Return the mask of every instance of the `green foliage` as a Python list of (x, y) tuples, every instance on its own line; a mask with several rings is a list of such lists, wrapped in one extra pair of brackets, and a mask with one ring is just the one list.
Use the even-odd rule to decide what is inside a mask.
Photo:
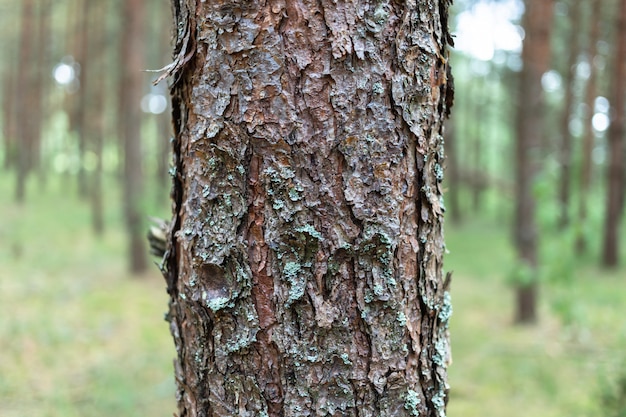
[(534, 268), (526, 262), (521, 260), (517, 260), (513, 265), (510, 271), (507, 275), (507, 281), (514, 286), (528, 286), (538, 281), (538, 275)]
[(605, 383), (600, 394), (601, 414), (604, 417), (626, 417), (626, 368), (622, 367), (614, 381), (611, 383)]

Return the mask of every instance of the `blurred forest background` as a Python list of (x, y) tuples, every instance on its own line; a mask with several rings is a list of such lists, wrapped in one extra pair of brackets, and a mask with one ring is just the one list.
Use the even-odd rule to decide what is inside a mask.
[[(448, 406), (449, 416), (626, 416), (626, 228), (622, 219), (625, 193), (626, 0), (527, 0), (526, 8), (521, 0), (455, 0), (451, 25), (456, 45), (451, 57), (457, 97), (447, 129), (446, 270), (453, 270), (452, 365), (450, 369), (451, 398)], [(159, 70), (170, 62), (171, 15), (168, 0), (19, 0), (0, 0), (0, 91), (2, 103), (0, 130), (0, 416), (169, 416), (174, 411), (173, 344), (163, 317), (168, 299), (160, 273), (148, 255), (144, 237), (150, 215), (169, 219), (169, 163), (170, 115), (166, 82), (153, 86)]]

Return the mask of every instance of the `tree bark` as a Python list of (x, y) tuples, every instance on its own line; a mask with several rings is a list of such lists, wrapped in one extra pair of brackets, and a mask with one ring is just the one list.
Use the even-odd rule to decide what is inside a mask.
[(168, 316), (178, 355), (175, 365), (179, 416), (444, 416), (447, 396), (446, 368), (449, 360), (448, 319), (451, 312), (449, 295), (442, 276), (443, 237), (442, 216), (443, 119), (451, 96), (447, 79), (447, 1), (382, 2), (373, 7), (362, 1), (193, 2), (173, 0), (176, 34), (175, 59), (168, 72), (173, 76), (174, 163), (173, 219), (163, 266), (171, 298)]
[(515, 240), (520, 263), (531, 272), (533, 276), (518, 284), (517, 296), (516, 323), (532, 323), (536, 321), (537, 277), (537, 237), (535, 209), (536, 202), (532, 190), (534, 180), (540, 166), (539, 154), (542, 145), (543, 125), (543, 95), (541, 83), (542, 75), (549, 69), (550, 55), (550, 31), (552, 23), (554, 0), (528, 0), (526, 4), (526, 11), (524, 15), (524, 25), (525, 35), (522, 52), (523, 68), (520, 75), (519, 107), (517, 115), (517, 139), (516, 143), (517, 169), (516, 176), (517, 182)]
[(613, 78), (611, 85), (612, 96), (611, 101), (611, 122), (608, 134), (608, 147), (609, 163), (607, 171), (607, 193), (603, 253), (603, 266), (608, 267), (617, 267), (619, 258), (619, 239), (622, 213), (623, 209), (624, 177), (624, 144), (625, 102), (624, 93), (626, 86), (626, 43), (626, 0), (620, 0), (618, 8), (616, 31)]

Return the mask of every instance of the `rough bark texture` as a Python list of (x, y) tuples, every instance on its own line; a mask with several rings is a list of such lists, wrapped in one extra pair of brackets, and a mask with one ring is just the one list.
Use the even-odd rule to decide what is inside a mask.
[(173, 9), (177, 27), (175, 61), (171, 66), (174, 131), (174, 211), (168, 248), (163, 265), (171, 299), (168, 317), (179, 358), (175, 361), (179, 416), (444, 416), (447, 395), (446, 368), (449, 361), (448, 319), (451, 313), (450, 300), (442, 275), (443, 238), (442, 217), (443, 118), (451, 96), (447, 79), (447, 1), (391, 2), (339, 1), (197, 2), (173, 0)]
[(624, 164), (625, 102), (624, 92), (626, 88), (626, 37), (626, 0), (620, 0), (618, 4), (614, 61), (613, 78), (611, 86), (612, 95), (611, 100), (611, 122), (608, 133), (609, 161), (607, 173), (607, 194), (603, 251), (603, 265), (607, 267), (614, 267), (618, 265), (619, 255), (619, 239), (623, 206), (624, 180)]
[(524, 18), (525, 37), (522, 52), (523, 68), (520, 81), (519, 106), (517, 116), (517, 138), (516, 145), (517, 167), (517, 184), (515, 237), (518, 256), (524, 267), (531, 271), (533, 276), (520, 283), (517, 290), (517, 299), (516, 322), (529, 323), (536, 321), (537, 287), (536, 281), (537, 257), (537, 235), (535, 213), (535, 198), (532, 191), (532, 186), (540, 165), (540, 154), (543, 131), (543, 95), (541, 83), (542, 74), (549, 69), (550, 55), (550, 30), (553, 16), (554, 0), (527, 0)]

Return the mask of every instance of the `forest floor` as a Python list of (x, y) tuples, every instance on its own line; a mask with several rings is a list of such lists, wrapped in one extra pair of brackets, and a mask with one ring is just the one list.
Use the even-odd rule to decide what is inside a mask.
[(609, 413), (601, 399), (614, 389), (618, 378), (626, 375), (626, 269), (604, 272), (588, 258), (577, 260), (570, 256), (570, 264), (563, 265), (563, 247), (555, 251), (554, 242), (545, 242), (538, 324), (530, 326), (513, 325), (515, 291), (507, 278), (513, 265), (514, 253), (509, 240), (510, 232), (487, 222), (475, 221), (462, 226), (447, 228), (446, 239), (450, 252), (446, 259), (446, 269), (454, 270), (451, 292), (454, 312), (451, 322), (451, 332), (453, 363), (449, 369), (451, 392), (448, 408), (449, 417), (485, 416), (506, 417), (539, 416), (543, 417), (606, 416), (623, 416), (626, 409), (621, 410), (621, 414)]
[[(175, 352), (163, 314), (168, 306), (164, 283), (155, 266), (143, 277), (128, 276), (124, 256), (125, 243), (115, 192), (107, 195), (107, 229), (100, 239), (91, 234), (88, 204), (60, 192), (69, 188), (50, 183), (47, 191), (32, 195), (24, 205), (13, 204), (10, 185), (2, 179), (0, 186), (0, 300), (0, 416), (9, 417), (171, 416), (175, 409), (172, 361)], [(541, 291), (539, 324), (532, 326), (512, 325), (513, 292), (508, 281), (514, 258), (509, 241), (509, 229), (476, 219), (461, 226), (446, 226), (447, 247), (446, 270), (453, 270), (452, 292), (454, 312), (451, 324), (453, 363), (450, 369), (451, 397), (448, 406), (449, 417), (599, 416), (600, 399), (626, 367), (626, 269), (606, 273), (593, 265), (592, 259), (570, 257), (563, 266), (562, 250), (552, 254)]]

